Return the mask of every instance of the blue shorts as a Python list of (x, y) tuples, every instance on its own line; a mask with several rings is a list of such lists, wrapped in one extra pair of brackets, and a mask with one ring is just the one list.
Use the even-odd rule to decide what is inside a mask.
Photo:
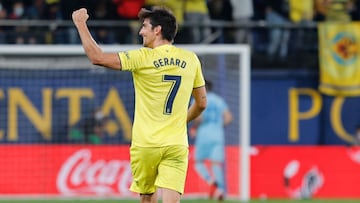
[(224, 148), (224, 144), (221, 142), (217, 141), (213, 141), (209, 140), (210, 141), (197, 142), (195, 145), (195, 159), (196, 161), (200, 161), (209, 160), (217, 162), (224, 162), (225, 155)]

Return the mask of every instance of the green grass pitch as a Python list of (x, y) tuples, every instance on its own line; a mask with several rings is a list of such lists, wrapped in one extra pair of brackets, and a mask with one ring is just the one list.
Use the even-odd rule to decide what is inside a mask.
[[(74, 199), (66, 199), (62, 200), (58, 199), (50, 200), (52, 199), (40, 200), (34, 200), (36, 199), (28, 200), (25, 199), (21, 200), (13, 200), (9, 199), (3, 200), (0, 199), (0, 203), (137, 203), (140, 201), (136, 200), (126, 200), (122, 199), (116, 200), (96, 200)], [(350, 200), (322, 199), (300, 200), (289, 200), (277, 199), (274, 199), (270, 200), (252, 200), (247, 203), (356, 203), (360, 202), (360, 200)], [(184, 199), (180, 202), (185, 203), (218, 203), (218, 201), (215, 201), (199, 199), (189, 200)], [(241, 201), (230, 200), (226, 200), (221, 202), (222, 203), (241, 203)]]

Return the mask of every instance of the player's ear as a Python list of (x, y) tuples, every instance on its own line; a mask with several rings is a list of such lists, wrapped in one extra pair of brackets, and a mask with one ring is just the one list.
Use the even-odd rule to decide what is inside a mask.
[(160, 26), (162, 25), (158, 25), (154, 27), (154, 32), (157, 34), (161, 34), (162, 27)]

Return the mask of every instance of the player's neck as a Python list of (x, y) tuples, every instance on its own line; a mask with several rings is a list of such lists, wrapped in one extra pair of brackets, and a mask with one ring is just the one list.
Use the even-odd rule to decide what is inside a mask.
[(170, 41), (163, 39), (155, 41), (154, 42), (152, 48), (154, 48), (165, 45), (171, 45), (172, 43)]

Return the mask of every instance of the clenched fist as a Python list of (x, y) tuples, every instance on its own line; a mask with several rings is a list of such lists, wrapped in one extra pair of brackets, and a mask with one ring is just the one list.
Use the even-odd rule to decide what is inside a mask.
[(78, 10), (77, 10), (72, 13), (72, 19), (75, 25), (78, 26), (79, 24), (86, 23), (86, 22), (89, 17), (88, 12), (87, 14), (87, 9), (83, 8), (82, 8)]

